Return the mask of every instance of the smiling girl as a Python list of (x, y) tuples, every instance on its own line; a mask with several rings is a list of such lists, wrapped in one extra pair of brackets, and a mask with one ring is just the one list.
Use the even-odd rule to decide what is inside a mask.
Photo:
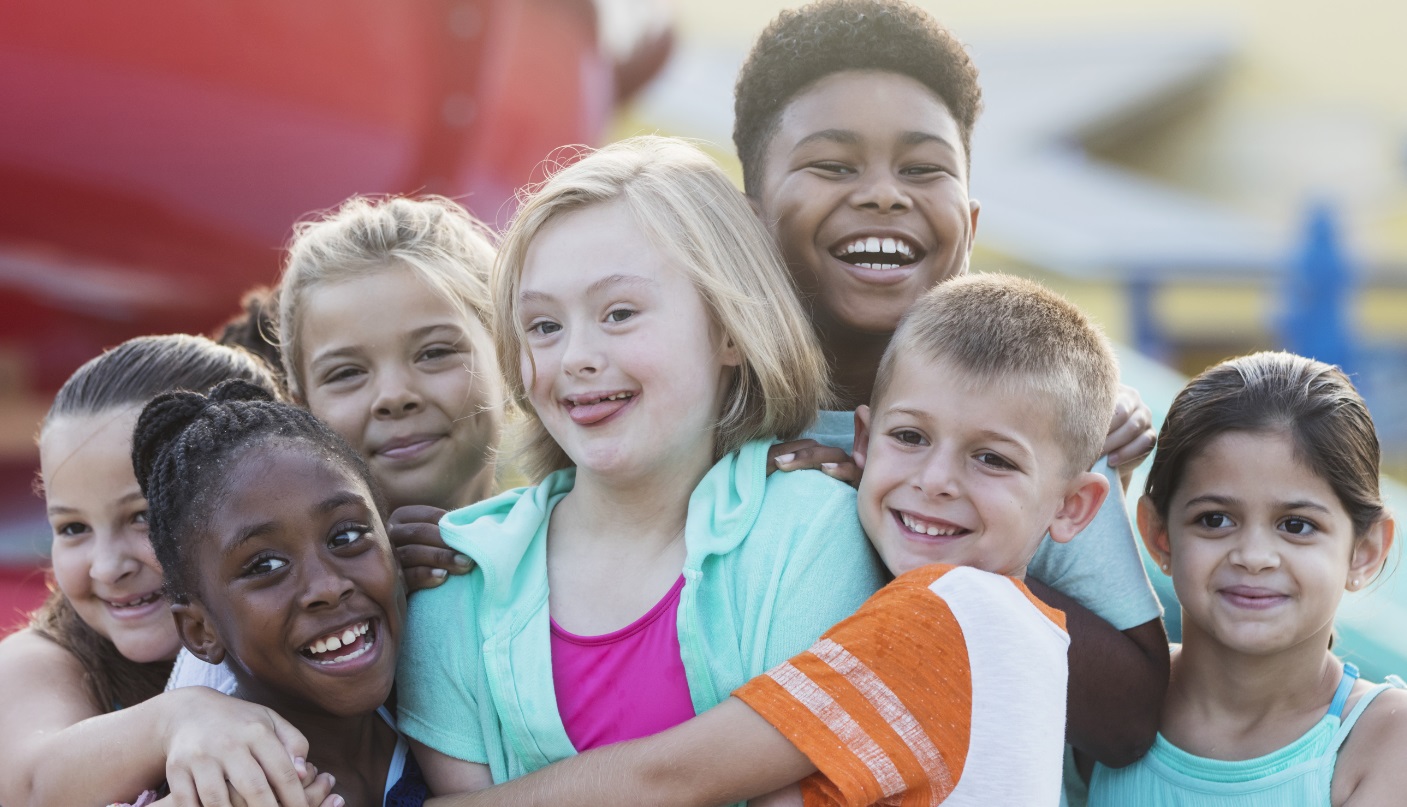
[(278, 318), (284, 366), (291, 395), (345, 438), (365, 458), (392, 509), (412, 504), (452, 510), (480, 500), (494, 493), (494, 454), (499, 438), (503, 392), (485, 323), (489, 308), (486, 275), (495, 254), (487, 231), (452, 201), (437, 197), (372, 199), (354, 196), (329, 216), (297, 226), (280, 285)]
[(162, 577), (147, 536), (147, 503), (131, 470), (132, 429), (142, 405), (154, 395), (176, 388), (206, 389), (225, 379), (240, 378), (274, 389), (268, 372), (248, 354), (190, 336), (156, 336), (133, 339), (86, 363), (63, 385), (46, 417), (39, 438), (43, 491), (53, 537), (54, 591), (25, 629), (0, 642), (0, 692), (6, 693), (0, 723), (0, 802), (8, 806), (100, 803), (129, 798), (166, 780), (183, 803), (227, 804), (231, 794), (240, 794), (249, 805), (301, 804), (304, 796), (294, 772), (308, 748), (302, 736), (273, 712), (201, 689), (160, 694), (180, 644), (169, 610), (160, 596)]
[(381, 518), (383, 507), (367, 464), (338, 436), (305, 410), (271, 401), (263, 389), (232, 381), (205, 395), (181, 392), (160, 396), (142, 411), (133, 440), (133, 463), (150, 507), (151, 540), (166, 576), (165, 588), (184, 645), (205, 662), (226, 665), (236, 677), (236, 696), (277, 711), (308, 738), (312, 764), (336, 778), (336, 804), (408, 807), (424, 800), (424, 784), (383, 706), (391, 691), (405, 608), (404, 588)]
[(528, 460), (542, 483), (451, 513), (441, 525), (448, 543), (478, 562), (475, 571), (415, 597), (400, 674), (400, 716), (435, 793), (463, 792), (520, 775), (578, 751), (660, 731), (718, 703), (736, 686), (804, 648), (876, 590), (884, 580), (857, 522), (853, 489), (818, 472), (767, 476), (767, 454), (774, 437), (792, 438), (810, 423), (825, 397), (824, 360), (765, 231), (738, 192), (706, 155), (679, 141), (649, 136), (613, 145), (560, 170), (522, 207), (506, 237), (492, 278), (494, 333), (511, 400), (524, 414)]
[(1407, 693), (1360, 680), (1356, 669), (1330, 652), (1335, 612), (1345, 591), (1360, 591), (1380, 573), (1393, 540), (1393, 526), (1379, 493), (1379, 445), (1370, 413), (1346, 376), (1336, 367), (1285, 353), (1259, 353), (1219, 364), (1192, 381), (1175, 400), (1165, 422), (1139, 509), (1139, 525), (1151, 555), (1172, 578), (1183, 609), (1183, 645), (1175, 652), (1161, 731), (1147, 757), (1118, 771), (1097, 766), (1091, 784), (1091, 805), (1375, 805), (1400, 803), (1407, 779), (1400, 752), (1407, 742)]

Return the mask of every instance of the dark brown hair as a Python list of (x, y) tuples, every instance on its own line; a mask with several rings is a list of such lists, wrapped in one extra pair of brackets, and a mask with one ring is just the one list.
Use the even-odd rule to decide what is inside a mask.
[[(219, 345), (200, 336), (169, 335), (140, 337), (124, 343), (87, 362), (64, 383), (45, 418), (46, 427), (59, 417), (94, 415), (117, 408), (142, 404), (160, 393), (176, 389), (206, 389), (228, 378), (244, 378), (274, 391), (279, 388), (268, 368), (243, 350)], [(105, 712), (136, 704), (161, 692), (172, 668), (170, 662), (138, 663), (124, 657), (112, 642), (85, 623), (51, 579), (47, 600), (31, 616), (29, 627), (76, 656), (85, 672), (85, 682), (96, 707)]]
[(943, 102), (959, 126), (964, 155), (970, 158), (971, 133), (982, 104), (977, 70), (963, 44), (927, 12), (903, 0), (823, 0), (795, 10), (784, 11), (761, 33), (739, 74), (735, 90), (734, 143), (743, 168), (745, 190), (749, 196), (757, 197), (767, 145), (775, 133), (780, 116), (793, 98), (820, 79), (838, 72), (872, 70), (905, 75), (923, 84)]
[(1186, 465), (1222, 434), (1237, 432), (1261, 433), (1280, 432), (1292, 437), (1297, 458), (1329, 484), (1352, 521), (1357, 537), (1387, 515), (1379, 487), (1380, 445), (1368, 407), (1346, 375), (1336, 366), (1284, 352), (1262, 352), (1224, 361), (1193, 379), (1175, 398), (1162, 427), (1144, 491), (1164, 520)]

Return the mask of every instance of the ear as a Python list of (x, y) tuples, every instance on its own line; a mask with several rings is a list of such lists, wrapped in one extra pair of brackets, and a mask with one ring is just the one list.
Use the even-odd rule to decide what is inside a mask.
[(1109, 482), (1102, 474), (1087, 471), (1079, 474), (1070, 482), (1060, 507), (1055, 514), (1048, 530), (1052, 540), (1058, 543), (1065, 543), (1072, 539), (1094, 519), (1109, 492)]
[(857, 467), (863, 471), (866, 461), (868, 451), (871, 411), (868, 405), (861, 405), (855, 410), (854, 417), (855, 421), (854, 438), (852, 448), (852, 457)]
[(978, 223), (981, 206), (980, 202), (974, 199), (969, 199), (970, 217), (970, 223), (969, 238), (967, 247), (969, 255), (975, 243), (975, 238), (978, 228)]
[(210, 664), (220, 664), (225, 656), (225, 649), (208, 616), (201, 604), (195, 602), (186, 604), (173, 604), (171, 608), (182, 643), (193, 655)]
[(1159, 515), (1153, 502), (1146, 494), (1139, 498), (1137, 509), (1137, 525), (1145, 547), (1155, 562), (1164, 573), (1170, 575), (1171, 563), (1171, 551), (1169, 535), (1164, 519)]
[(1395, 522), (1390, 517), (1372, 525), (1364, 536), (1356, 541), (1351, 555), (1346, 588), (1350, 591), (1357, 591), (1369, 583), (1380, 573), (1395, 539)]
[(738, 367), (743, 363), (740, 353), (733, 338), (724, 334), (719, 353), (719, 358), (721, 365), (729, 367)]

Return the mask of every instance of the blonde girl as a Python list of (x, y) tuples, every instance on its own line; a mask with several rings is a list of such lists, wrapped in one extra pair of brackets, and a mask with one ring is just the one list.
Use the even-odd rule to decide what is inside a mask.
[(39, 438), (43, 490), (53, 538), (54, 591), (26, 628), (0, 642), (0, 760), (0, 802), (8, 806), (103, 803), (131, 798), (167, 779), (176, 805), (225, 805), (237, 794), (249, 805), (302, 804), (305, 797), (296, 775), (308, 750), (305, 738), (272, 711), (200, 689), (160, 694), (180, 644), (172, 617), (161, 595), (162, 573), (147, 539), (145, 503), (130, 460), (133, 428), (142, 406), (155, 394), (174, 389), (204, 389), (235, 377), (275, 390), (269, 371), (246, 353), (191, 336), (158, 336), (133, 339), (86, 363), (64, 384), (47, 414)]
[(1161, 730), (1150, 753), (1132, 766), (1116, 770), (1096, 766), (1091, 786), (1091, 805), (1268, 805), (1376, 805), (1401, 803), (1407, 776), (1400, 754), (1407, 743), (1407, 693), (1369, 684), (1329, 650), (1335, 612), (1345, 591), (1360, 591), (1381, 572), (1393, 540), (1393, 525), (1379, 492), (1379, 444), (1368, 408), (1345, 375), (1337, 367), (1286, 353), (1258, 353), (1219, 364), (1192, 381), (1176, 398), (1165, 421), (1139, 510), (1139, 526), (1151, 555), (1172, 578), (1183, 610), (1183, 645), (1175, 650)]
[(808, 425), (827, 395), (823, 358), (774, 248), (743, 197), (705, 154), (678, 140), (645, 136), (604, 148), (559, 171), (523, 204), (503, 242), (492, 276), (494, 334), (510, 400), (525, 420), (526, 461), (541, 483), (449, 514), (441, 526), (448, 543), (477, 562), (475, 570), (413, 600), (399, 674), (402, 729), (412, 738), (433, 793), (463, 792), (517, 776), (584, 749), (656, 732), (717, 704), (737, 685), (794, 654), (859, 605), (883, 580), (857, 521), (853, 489), (818, 472), (767, 476), (767, 452), (774, 440), (794, 437)]
[(366, 458), (391, 507), (422, 505), (453, 510), (494, 493), (494, 456), (501, 424), (502, 389), (485, 323), (490, 304), (486, 278), (495, 253), (487, 230), (453, 201), (434, 196), (417, 199), (352, 197), (325, 218), (297, 225), (280, 285), (278, 317), (283, 363), (291, 396), (336, 430)]

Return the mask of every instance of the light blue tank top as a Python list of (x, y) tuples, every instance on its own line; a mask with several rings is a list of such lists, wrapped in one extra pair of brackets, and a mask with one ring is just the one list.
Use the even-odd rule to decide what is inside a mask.
[(1325, 807), (1330, 804), (1331, 783), (1339, 750), (1362, 713), (1381, 692), (1393, 687), (1392, 683), (1380, 684), (1363, 695), (1346, 718), (1342, 715), (1349, 694), (1359, 674), (1356, 666), (1345, 662), (1342, 679), (1325, 716), (1297, 740), (1269, 754), (1249, 760), (1229, 761), (1197, 757), (1171, 744), (1159, 732), (1149, 753), (1133, 765), (1115, 770), (1096, 764), (1090, 785), (1088, 807)]

